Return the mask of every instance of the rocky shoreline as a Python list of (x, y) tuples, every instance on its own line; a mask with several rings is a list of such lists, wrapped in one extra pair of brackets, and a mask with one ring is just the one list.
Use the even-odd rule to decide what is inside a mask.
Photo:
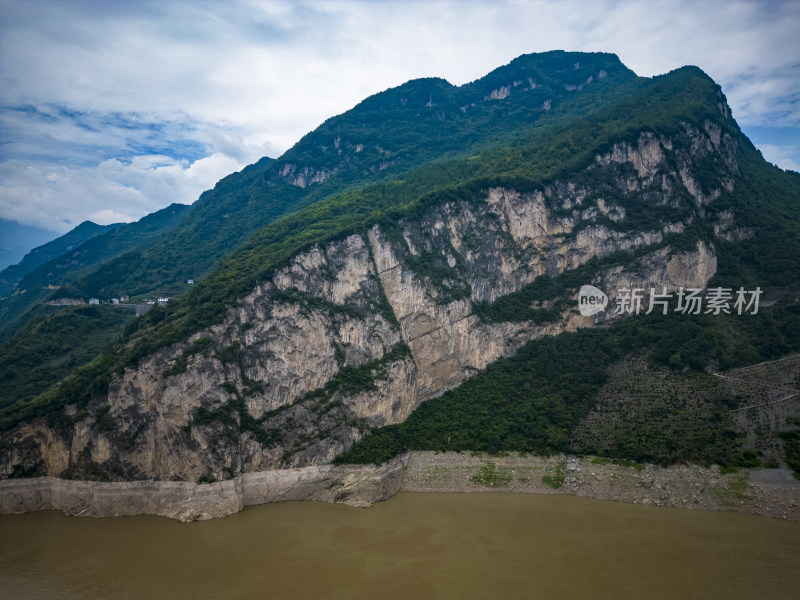
[(601, 458), (561, 456), (547, 457), (513, 453), (501, 457), (467, 453), (413, 452), (409, 457), (403, 472), (402, 490), (417, 492), (503, 492), (570, 495), (649, 505), (699, 510), (736, 512), (768, 517), (800, 520), (800, 483), (788, 469), (741, 469), (733, 473), (721, 473), (717, 466), (682, 465), (666, 467), (635, 464), (616, 464)]
[(378, 466), (337, 466), (325, 465), (245, 474), (232, 480), (204, 484), (175, 481), (161, 481), (101, 482), (66, 480), (52, 477), (0, 480), (0, 514), (16, 514), (44, 510), (57, 510), (72, 516), (106, 517), (144, 515), (166, 516), (183, 522), (208, 520), (240, 512), (245, 506), (287, 501), (317, 500), (366, 507), (390, 497), (400, 490), (403, 463), (399, 458)]
[(517, 453), (498, 456), (464, 453), (412, 452), (379, 466), (319, 466), (245, 474), (233, 480), (203, 484), (187, 482), (152, 481), (112, 482), (72, 481), (49, 477), (0, 481), (0, 514), (15, 514), (41, 510), (56, 510), (76, 516), (160, 515), (184, 522), (222, 517), (241, 511), (245, 506), (284, 501), (316, 500), (365, 507), (389, 498), (399, 491), (420, 492), (499, 492), (570, 495), (657, 506), (716, 511), (727, 511), (800, 521), (800, 484), (787, 469), (742, 469), (733, 473), (721, 473), (717, 466), (680, 465), (663, 468), (654, 465), (616, 464), (600, 458), (560, 456), (544, 457)]

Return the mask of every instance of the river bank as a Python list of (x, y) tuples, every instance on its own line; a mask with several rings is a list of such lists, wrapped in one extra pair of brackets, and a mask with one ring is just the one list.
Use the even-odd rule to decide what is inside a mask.
[(339, 466), (325, 465), (275, 471), (248, 473), (231, 480), (209, 483), (166, 481), (99, 482), (67, 480), (52, 477), (0, 480), (0, 514), (16, 514), (46, 510), (55, 510), (71, 516), (108, 517), (144, 515), (164, 516), (184, 522), (209, 520), (238, 513), (246, 506), (291, 501), (317, 500), (359, 507), (369, 507), (396, 494), (400, 489), (403, 463), (399, 458), (378, 466)]
[(401, 490), (419, 492), (503, 492), (568, 495), (648, 505), (711, 511), (726, 511), (800, 521), (800, 483), (788, 469), (741, 469), (733, 473), (721, 473), (718, 466), (681, 465), (666, 467), (639, 464), (623, 465), (593, 457), (571, 457), (565, 456), (543, 457), (516, 453), (498, 456), (463, 453), (414, 452), (410, 454), (403, 472)]
[(412, 452), (379, 466), (320, 466), (245, 474), (233, 480), (211, 483), (148, 481), (120, 482), (71, 481), (50, 477), (0, 481), (0, 514), (15, 514), (43, 510), (57, 510), (72, 516), (105, 516), (159, 515), (185, 522), (223, 517), (240, 511), (246, 506), (286, 501), (315, 500), (365, 507), (389, 498), (399, 491), (420, 492), (501, 492), (568, 495), (648, 505), (711, 511), (725, 511), (800, 521), (800, 484), (787, 469), (742, 469), (733, 473), (721, 473), (718, 467), (634, 465), (615, 464), (601, 458), (564, 456), (544, 457), (517, 453), (493, 456), (470, 453)]

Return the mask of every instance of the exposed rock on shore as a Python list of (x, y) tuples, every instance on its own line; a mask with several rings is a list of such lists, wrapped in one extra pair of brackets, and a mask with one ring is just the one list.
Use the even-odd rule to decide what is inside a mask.
[(715, 511), (727, 511), (800, 521), (800, 483), (785, 469), (741, 470), (723, 475), (717, 467), (687, 466), (659, 467), (652, 465), (619, 465), (588, 457), (542, 457), (517, 454), (491, 457), (461, 453), (414, 452), (379, 466), (318, 466), (245, 474), (233, 480), (206, 484), (155, 481), (107, 482), (72, 481), (49, 477), (0, 481), (0, 513), (9, 514), (45, 510), (59, 510), (68, 515), (95, 516), (159, 515), (183, 521), (207, 520), (236, 513), (246, 506), (285, 501), (316, 500), (366, 507), (389, 498), (399, 491), (422, 492), (503, 492), (549, 494), (564, 494), (649, 505)]
[(105, 482), (77, 481), (48, 477), (0, 481), (0, 514), (10, 514), (57, 509), (67, 515), (102, 517), (139, 515), (159, 515), (186, 522), (223, 517), (241, 511), (245, 506), (284, 501), (317, 500), (366, 507), (390, 497), (400, 490), (402, 460), (396, 459), (379, 466), (336, 466), (326, 465), (246, 474), (233, 480), (203, 484), (159, 481)]
[(717, 466), (682, 465), (663, 468), (653, 465), (624, 466), (589, 457), (580, 458), (563, 456), (546, 457), (512, 454), (502, 457), (493, 457), (456, 453), (414, 452), (403, 472), (402, 491), (429, 492), (509, 492), (547, 494), (564, 494), (649, 505), (715, 511), (728, 511), (800, 521), (800, 484), (787, 469), (741, 469), (734, 473), (722, 474)]

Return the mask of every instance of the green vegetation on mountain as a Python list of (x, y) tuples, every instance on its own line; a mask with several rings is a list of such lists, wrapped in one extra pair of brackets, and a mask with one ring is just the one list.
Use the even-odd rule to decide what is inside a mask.
[(726, 194), (714, 202), (717, 211), (734, 208), (737, 221), (754, 230), (754, 235), (747, 239), (734, 242), (715, 240), (719, 266), (717, 276), (709, 283), (716, 286), (720, 281), (729, 286), (752, 288), (759, 285), (777, 288), (797, 287), (800, 277), (800, 178), (792, 172), (785, 172), (763, 160), (760, 154), (743, 134), (738, 141), (745, 149), (737, 155), (741, 176), (737, 180), (736, 195)]
[[(173, 204), (132, 223), (116, 225), (78, 245), (69, 248), (62, 254), (28, 272), (16, 286), (16, 293), (0, 302), (0, 342), (5, 340), (29, 320), (37, 316), (37, 310), (27, 313), (30, 309), (52, 297), (71, 297), (88, 299), (89, 295), (83, 295), (69, 284), (102, 267), (104, 263), (135, 248), (140, 247), (174, 229), (191, 209), (188, 205)], [(59, 288), (55, 293), (52, 288)]]
[(132, 249), (137, 248), (177, 227), (191, 210), (191, 206), (174, 203), (132, 223), (126, 224), (106, 234), (93, 239), (72, 251), (44, 265), (25, 278), (20, 286), (23, 289), (57, 283), (63, 285), (79, 279), (103, 263)]
[[(704, 371), (710, 367), (723, 370), (773, 359), (800, 350), (800, 306), (793, 299), (800, 284), (800, 187), (798, 178), (766, 163), (743, 135), (738, 137), (741, 148), (737, 156), (741, 177), (736, 183), (736, 194), (725, 193), (713, 203), (715, 213), (734, 208), (738, 222), (752, 229), (752, 238), (731, 243), (714, 237), (720, 268), (708, 286), (770, 287), (777, 297), (786, 297), (789, 303), (748, 317), (699, 315), (689, 319), (679, 315), (636, 317), (616, 324), (607, 330), (587, 330), (531, 342), (512, 358), (499, 361), (458, 388), (423, 404), (405, 423), (377, 429), (341, 458), (341, 462), (381, 462), (405, 450), (524, 450), (547, 454), (560, 452), (599, 453), (613, 457), (666, 464), (679, 460), (735, 466), (758, 466), (758, 455), (744, 450), (729, 416), (739, 401), (718, 389), (717, 382)], [(650, 397), (632, 394), (630, 402), (617, 417), (595, 423), (606, 435), (588, 437), (580, 422), (596, 404), (597, 394), (613, 367), (631, 355), (646, 355), (653, 368), (671, 369), (673, 380), (665, 392), (659, 389)], [(521, 291), (475, 308), (478, 315), (487, 320), (547, 319), (553, 313), (532, 307), (532, 302), (558, 298), (565, 287), (573, 287), (588, 280), (583, 272), (590, 264), (555, 278), (541, 277)], [(789, 466), (800, 473), (800, 429), (780, 432)], [(653, 384), (660, 376), (652, 371), (637, 381), (623, 381), (624, 390)], [(711, 239), (710, 230), (692, 232)], [(646, 397), (652, 402), (643, 409)]]
[(795, 473), (795, 477), (800, 478), (800, 421), (794, 418), (793, 425), (797, 428), (787, 431), (780, 432), (779, 437), (783, 440), (786, 450), (786, 460), (787, 464)]
[(276, 160), (266, 158), (221, 180), (212, 190), (203, 193), (184, 222), (168, 236), (114, 260), (60, 293), (103, 297), (161, 292), (171, 295), (184, 290), (180, 284), (190, 277), (198, 281), (208, 275), (223, 256), (237, 248), (263, 226), (346, 190), (358, 191), (364, 185), (389, 180), (434, 161), (455, 156), (467, 156), (536, 126), (545, 126), (582, 115), (613, 102), (646, 82), (621, 64), (616, 55), (600, 53), (571, 53), (559, 51), (522, 56), (476, 81), (458, 88), (441, 79), (418, 79), (370, 97), (346, 113), (329, 119)]
[(85, 221), (67, 233), (28, 252), (19, 263), (7, 267), (0, 272), (0, 298), (4, 298), (13, 292), (19, 282), (29, 273), (41, 265), (70, 251), (88, 240), (112, 229), (122, 226), (122, 223), (102, 226), (89, 221)]
[[(636, 140), (643, 129), (656, 128), (660, 131), (683, 128), (682, 123), (695, 119), (701, 123), (714, 113), (698, 109), (717, 97), (718, 86), (696, 69), (685, 69), (664, 77), (675, 80), (675, 87), (652, 95), (647, 88), (615, 105), (558, 127), (538, 129), (510, 146), (505, 144), (488, 149), (479, 155), (435, 164), (409, 173), (400, 179), (343, 193), (309, 207), (261, 230), (237, 250), (224, 259), (209, 279), (172, 305), (166, 327), (162, 326), (161, 334), (174, 341), (220, 320), (225, 310), (298, 253), (315, 245), (363, 231), (375, 223), (391, 234), (401, 220), (415, 221), (436, 206), (451, 200), (482, 202), (489, 187), (504, 187), (524, 192), (540, 189), (557, 178), (572, 178), (593, 161), (595, 155), (622, 141)], [(659, 213), (643, 218), (649, 209), (633, 206), (633, 215), (642, 229), (659, 229), (663, 223)], [(612, 226), (623, 230), (624, 222)], [(559, 154), (560, 160), (553, 161), (553, 153)], [(157, 312), (151, 318), (162, 320)], [(660, 79), (652, 84), (661, 88)]]
[[(615, 458), (669, 464), (677, 460), (737, 466), (748, 459), (742, 455), (742, 442), (729, 417), (740, 400), (717, 389), (717, 381), (703, 370), (710, 365), (728, 369), (800, 351), (800, 305), (795, 304), (744, 316), (666, 314), (631, 317), (606, 328), (586, 329), (530, 342), (511, 358), (498, 360), (481, 373), (441, 396), (424, 402), (403, 424), (377, 428), (337, 460), (344, 463), (381, 463), (405, 450), (500, 451), (525, 451), (543, 454), (566, 452), (600, 454)], [(624, 414), (631, 423), (616, 418), (595, 426), (604, 428), (606, 443), (598, 446), (579, 426), (597, 404), (598, 391), (608, 382), (610, 367), (631, 356), (647, 356), (653, 372), (640, 380), (629, 378), (618, 384), (629, 397)], [(629, 416), (640, 412), (644, 391), (640, 388), (656, 379), (658, 370), (669, 370), (673, 392), (662, 392), (636, 421)], [(676, 352), (683, 358), (676, 363), (673, 358)], [(680, 396), (682, 387), (691, 393)]]
[(125, 328), (135, 317), (133, 310), (110, 306), (79, 306), (58, 309), (28, 324), (11, 341), (0, 347), (0, 407), (25, 404), (65, 376), (75, 368), (92, 360), (108, 342), (117, 340)]

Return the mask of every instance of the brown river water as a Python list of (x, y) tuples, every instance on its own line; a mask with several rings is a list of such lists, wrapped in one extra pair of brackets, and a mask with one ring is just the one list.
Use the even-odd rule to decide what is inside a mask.
[(276, 504), (252, 507), (227, 518), (186, 525), (160, 517), (76, 518), (53, 512), (0, 516), (0, 598), (151, 599), (191, 598), (438, 599), (564, 598), (599, 599), (800, 598), (800, 523), (735, 514), (669, 509), (571, 497), (497, 493), (453, 494), (402, 493), (367, 510), (314, 502)]

